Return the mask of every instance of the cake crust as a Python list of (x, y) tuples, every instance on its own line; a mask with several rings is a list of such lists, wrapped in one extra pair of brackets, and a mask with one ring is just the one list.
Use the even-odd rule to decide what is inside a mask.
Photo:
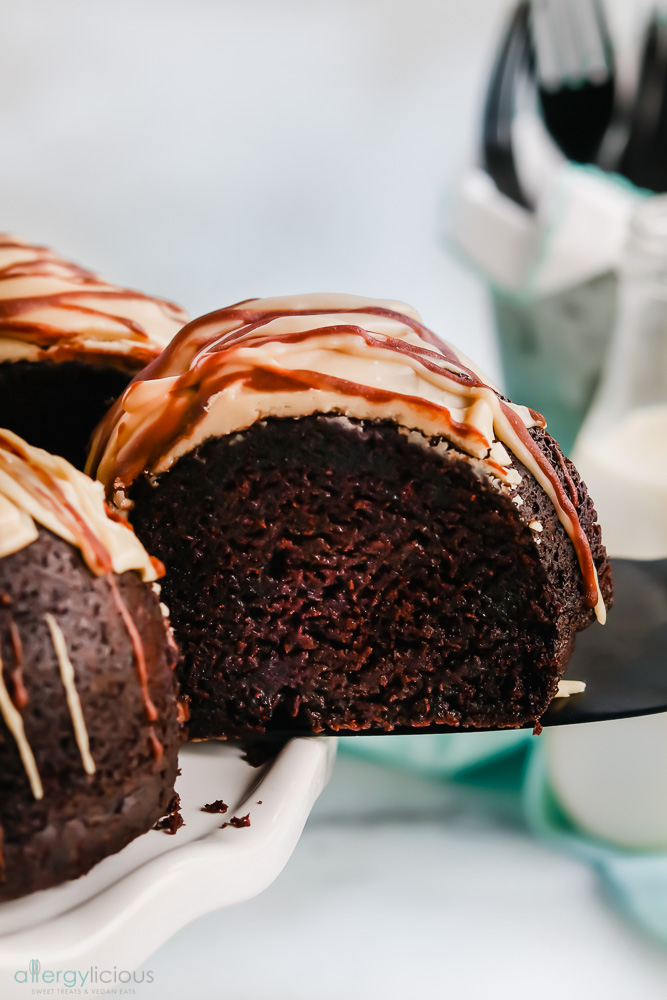
[[(0, 725), (0, 829), (1, 833), (0, 900), (10, 899), (77, 877), (151, 827), (168, 808), (176, 775), (179, 739), (174, 672), (175, 654), (157, 596), (135, 570), (110, 577), (91, 573), (77, 549), (41, 526), (36, 541), (0, 560), (0, 652), (4, 688), (21, 715), (25, 739), (33, 758), (43, 796), (35, 798), (18, 744), (6, 726)], [(60, 629), (71, 665), (95, 773), (87, 773), (81, 743), (68, 701), (49, 619)], [(145, 659), (148, 695), (157, 712), (154, 721), (149, 721), (133, 642), (116, 604), (111, 580), (125, 606), (130, 609)]]
[(31, 446), (11, 432), (0, 429), (0, 900), (11, 899), (76, 877), (150, 827), (166, 809), (173, 793), (180, 728), (174, 673), (176, 650), (156, 582), (164, 568), (145, 551), (128, 525), (106, 508), (101, 487), (59, 457)]

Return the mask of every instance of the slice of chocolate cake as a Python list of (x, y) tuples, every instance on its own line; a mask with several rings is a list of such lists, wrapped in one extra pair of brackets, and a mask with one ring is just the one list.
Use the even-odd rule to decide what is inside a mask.
[(555, 695), (578, 630), (604, 615), (612, 593), (610, 570), (591, 501), (574, 468), (547, 433), (541, 415), (505, 400), (465, 357), (425, 328), (409, 306), (352, 297), (312, 296), (251, 300), (191, 322), (125, 392), (96, 432), (89, 468), (100, 477), (118, 508), (127, 512), (141, 540), (168, 567), (164, 587), (181, 653), (180, 680), (191, 701), (190, 736), (199, 738), (294, 730), (321, 732), (430, 726), (514, 727), (537, 722)]
[(172, 797), (177, 765), (179, 727), (174, 670), (176, 651), (154, 582), (163, 569), (150, 558), (126, 524), (107, 515), (101, 487), (60, 459), (31, 447), (10, 432), (0, 431), (0, 900), (6, 900), (75, 878), (149, 828), (166, 812)]
[(33, 246), (16, 237), (0, 234), (0, 427), (9, 428), (33, 444), (60, 455), (82, 468), (89, 436), (99, 420), (137, 371), (157, 356), (188, 318), (183, 310), (169, 302), (116, 286), (43, 247)]

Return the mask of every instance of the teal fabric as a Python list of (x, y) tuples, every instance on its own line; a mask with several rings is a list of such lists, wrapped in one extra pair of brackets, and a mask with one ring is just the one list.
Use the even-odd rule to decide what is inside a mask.
[(593, 867), (603, 881), (608, 897), (626, 916), (647, 933), (667, 945), (667, 853), (636, 852), (614, 847), (577, 830), (560, 807), (550, 787), (543, 744), (540, 739), (525, 731), (501, 733), (463, 733), (454, 735), (388, 736), (341, 739), (339, 744), (341, 751), (382, 765), (474, 787), (483, 792), (515, 792), (526, 825), (534, 835), (554, 849), (570, 855)]

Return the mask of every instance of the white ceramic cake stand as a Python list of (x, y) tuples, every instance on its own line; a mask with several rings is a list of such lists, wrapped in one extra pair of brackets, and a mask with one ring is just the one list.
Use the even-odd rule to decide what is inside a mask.
[[(0, 905), (0, 998), (30, 997), (35, 986), (45, 987), (43, 972), (47, 970), (133, 970), (186, 923), (210, 911), (247, 900), (265, 889), (282, 870), (297, 843), (312, 806), (329, 779), (336, 750), (336, 739), (292, 739), (271, 763), (261, 768), (250, 767), (237, 748), (213, 742), (190, 745), (182, 750), (179, 759), (182, 772), (177, 781), (185, 824), (173, 837), (154, 830), (138, 838), (117, 854), (107, 858), (80, 879)], [(202, 805), (221, 798), (230, 807), (225, 815), (202, 813)], [(233, 816), (250, 815), (250, 827), (221, 829), (221, 823)]]

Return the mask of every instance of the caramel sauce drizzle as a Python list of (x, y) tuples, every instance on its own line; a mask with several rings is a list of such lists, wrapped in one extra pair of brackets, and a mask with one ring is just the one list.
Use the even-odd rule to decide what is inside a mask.
[[(176, 328), (187, 322), (188, 316), (179, 306), (168, 300), (112, 285), (95, 273), (61, 257), (49, 248), (30, 245), (0, 233), (0, 250), (13, 250), (33, 253), (32, 259), (12, 262), (0, 267), (0, 337), (33, 342), (42, 349), (43, 355), (59, 361), (76, 359), (84, 353), (88, 361), (104, 361), (134, 372), (160, 354), (161, 347), (138, 320), (126, 315), (123, 306), (128, 303), (147, 302), (153, 303)], [(107, 349), (96, 349), (87, 343), (68, 342), (82, 335), (82, 329), (69, 329), (66, 320), (55, 326), (41, 319), (28, 318), (30, 313), (50, 308), (90, 318), (100, 324), (117, 324), (130, 335), (114, 350), (113, 341), (104, 341)], [(4, 294), (3, 283), (21, 278), (42, 278), (65, 282), (71, 287), (41, 294), (19, 295)]]
[[(152, 724), (158, 720), (158, 711), (150, 696), (148, 684), (148, 675), (144, 647), (137, 627), (124, 601), (113, 576), (109, 575), (108, 580), (112, 595), (130, 638), (134, 654), (142, 695), (147, 720)], [(164, 752), (162, 744), (155, 734), (154, 727), (149, 725), (149, 737), (156, 761), (160, 758)]]
[(44, 794), (43, 788), (33, 753), (26, 735), (21, 714), (12, 701), (5, 685), (3, 660), (0, 654), (0, 712), (7, 728), (15, 740), (34, 798), (38, 800), (42, 799)]
[(23, 679), (23, 653), (22, 644), (19, 631), (15, 621), (11, 617), (9, 623), (10, 639), (15, 665), (10, 675), (12, 680), (13, 688), (13, 701), (16, 707), (19, 711), (24, 710), (28, 703), (29, 697)]
[[(233, 382), (268, 393), (322, 388), (347, 396), (360, 396), (373, 403), (397, 398), (396, 393), (311, 371), (282, 370), (274, 364), (263, 364), (261, 347), (270, 343), (297, 343), (334, 334), (352, 334), (361, 340), (376, 358), (387, 351), (399, 356), (417, 372), (425, 369), (447, 390), (465, 398), (484, 400), (491, 409), (496, 437), (526, 467), (551, 500), (558, 516), (574, 547), (584, 581), (584, 599), (603, 622), (605, 611), (588, 538), (579, 522), (575, 487), (563, 461), (565, 487), (553, 465), (534, 441), (522, 419), (506, 400), (459, 359), (454, 349), (412, 316), (381, 306), (357, 305), (347, 307), (259, 309), (249, 300), (196, 319), (183, 328), (159, 358), (138, 374), (99, 428), (88, 466), (90, 472), (98, 467), (115, 426), (123, 421), (123, 398), (131, 399), (133, 386), (144, 381), (175, 377), (164, 403), (144, 428), (138, 428), (122, 455), (114, 454), (112, 480), (127, 486), (143, 471), (151, 471), (168, 451), (203, 416), (211, 397)], [(362, 328), (357, 324), (339, 324), (302, 331), (276, 333), (262, 330), (270, 321), (289, 316), (315, 316), (332, 314), (371, 314), (394, 320), (412, 329), (428, 347)], [(435, 417), (443, 424), (443, 436), (472, 449), (472, 454), (491, 445), (475, 427), (453, 420), (448, 409), (421, 398), (400, 395), (401, 402), (416, 411)], [(546, 421), (536, 411), (528, 410), (534, 423), (544, 428)], [(247, 360), (249, 348), (257, 348), (257, 359)], [(246, 349), (242, 362), (236, 355), (236, 349)], [(230, 363), (244, 370), (228, 371)]]
[(150, 725), (148, 729), (149, 739), (153, 753), (156, 766), (164, 755), (164, 749), (162, 744), (155, 732), (154, 726)]
[(112, 571), (112, 560), (110, 554), (78, 511), (74, 508), (65, 495), (56, 479), (37, 463), (31, 460), (29, 451), (22, 448), (0, 430), (0, 468), (11, 476), (15, 476), (15, 471), (5, 458), (3, 451), (13, 454), (26, 464), (39, 482), (34, 484), (29, 477), (21, 478), (21, 485), (41, 504), (51, 511), (68, 529), (76, 539), (84, 557), (93, 570), (101, 575)]

